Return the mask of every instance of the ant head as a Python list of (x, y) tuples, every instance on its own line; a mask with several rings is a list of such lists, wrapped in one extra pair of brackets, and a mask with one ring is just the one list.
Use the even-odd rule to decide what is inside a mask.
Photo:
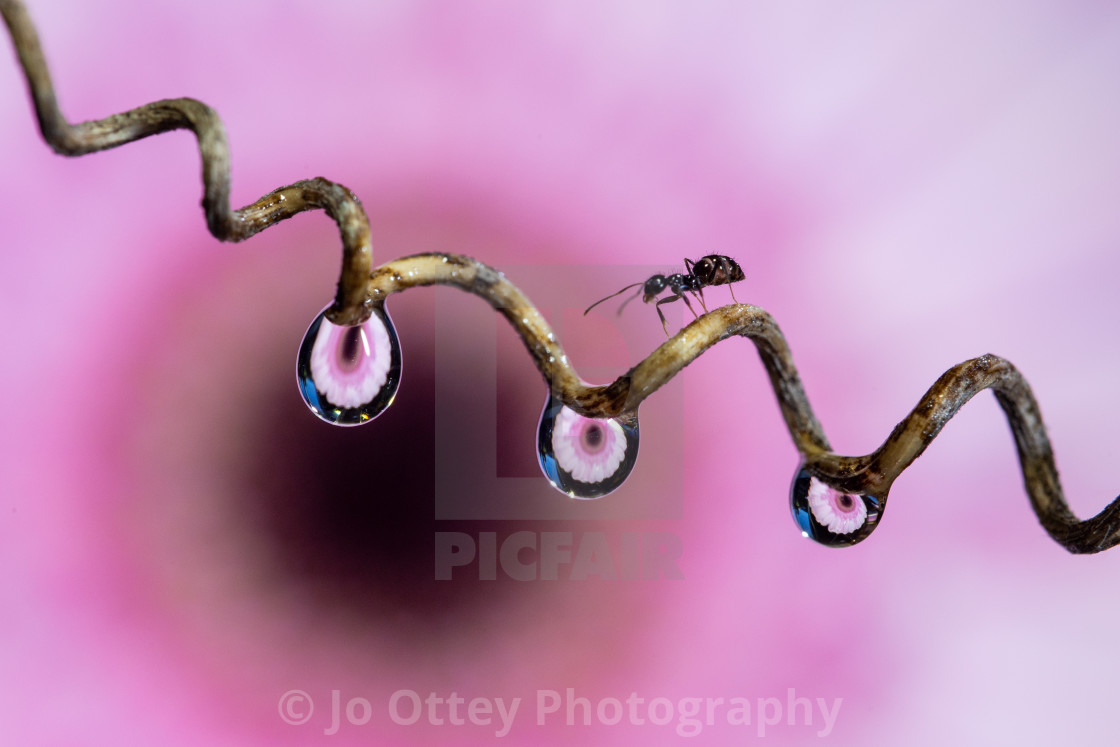
[(667, 278), (663, 275), (658, 274), (650, 277), (643, 285), (643, 303), (651, 303), (664, 289), (667, 283)]

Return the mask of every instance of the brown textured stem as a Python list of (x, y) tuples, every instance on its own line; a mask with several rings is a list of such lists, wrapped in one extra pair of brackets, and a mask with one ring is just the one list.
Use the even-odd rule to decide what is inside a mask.
[(588, 417), (622, 417), (635, 413), (641, 402), (716, 343), (731, 337), (742, 336), (754, 341), (777, 397), (786, 426), (808, 470), (843, 492), (874, 495), (884, 507), (892, 483), (927, 447), (962, 406), (978, 393), (991, 387), (1007, 418), (1017, 445), (1026, 491), (1040, 522), (1053, 539), (1073, 553), (1095, 553), (1120, 543), (1120, 497), (1095, 517), (1082, 521), (1072, 513), (1063, 495), (1051, 447), (1036, 400), (1027, 382), (1012, 364), (998, 356), (986, 355), (961, 363), (942, 375), (876, 451), (861, 457), (834, 454), (808, 400), (788, 346), (772, 317), (760, 308), (743, 304), (722, 307), (700, 316), (614, 382), (604, 386), (584, 386), (547, 322), (521, 291), (496, 270), (468, 257), (448, 254), (422, 254), (394, 260), (374, 270), (370, 278), (370, 296), (380, 302), (392, 294), (417, 286), (452, 285), (482, 297), (505, 317), (521, 337), (546, 382), (565, 405)]
[(1007, 361), (989, 354), (960, 364), (943, 374), (877, 451), (862, 457), (835, 455), (811, 408), (785, 340), (773, 319), (762, 309), (746, 305), (724, 306), (701, 316), (608, 386), (584, 386), (546, 321), (527, 298), (499, 272), (471, 258), (447, 254), (422, 254), (395, 260), (371, 272), (369, 222), (357, 198), (346, 188), (322, 178), (301, 181), (274, 191), (240, 210), (231, 210), (228, 148), (222, 122), (211, 108), (190, 98), (160, 101), (96, 121), (70, 125), (60, 111), (36, 33), (21, 2), (0, 0), (0, 11), (10, 31), (33, 98), (42, 134), (55, 151), (68, 157), (103, 150), (173, 129), (188, 129), (196, 134), (202, 159), (204, 193), (203, 205), (210, 232), (221, 241), (239, 241), (304, 210), (323, 209), (339, 226), (344, 249), (343, 264), (337, 295), (327, 317), (336, 324), (354, 324), (369, 317), (371, 303), (383, 303), (386, 296), (412, 287), (439, 284), (456, 286), (483, 298), (505, 316), (521, 337), (550, 389), (568, 406), (587, 417), (628, 417), (635, 414), (640, 403), (715, 343), (737, 335), (753, 340), (768, 374), (788, 429), (809, 471), (841, 491), (872, 495), (884, 506), (892, 482), (924, 451), (948, 421), (972, 396), (991, 387), (1008, 419), (1017, 446), (1024, 482), (1032, 506), (1049, 535), (1073, 553), (1099, 552), (1120, 543), (1120, 497), (1091, 519), (1078, 520), (1064, 499), (1049, 440), (1035, 399), (1024, 377)]
[(300, 181), (272, 192), (243, 209), (231, 209), (229, 152), (224, 127), (216, 112), (201, 102), (187, 98), (158, 101), (99, 120), (70, 124), (62, 114), (36, 31), (23, 4), (17, 0), (0, 0), (0, 12), (10, 33), (33, 100), (42, 135), (51, 148), (63, 156), (77, 156), (108, 149), (171, 130), (188, 129), (196, 135), (202, 162), (203, 206), (209, 231), (219, 240), (234, 242), (244, 240), (277, 222), (307, 210), (323, 210), (338, 224), (343, 244), (343, 267), (334, 303), (327, 316), (335, 324), (354, 324), (369, 318), (366, 288), (372, 257), (368, 219), (359, 201), (347, 188), (322, 178)]

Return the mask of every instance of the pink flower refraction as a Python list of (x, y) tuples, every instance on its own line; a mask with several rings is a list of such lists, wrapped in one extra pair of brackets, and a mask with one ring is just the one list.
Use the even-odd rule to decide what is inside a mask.
[(867, 509), (861, 496), (840, 492), (830, 487), (815, 477), (811, 477), (808, 493), (809, 505), (814, 518), (831, 532), (835, 534), (849, 534), (859, 529), (867, 519)]
[(553, 448), (559, 466), (579, 482), (590, 483), (599, 483), (613, 475), (624, 461), (628, 441), (621, 426), (615, 420), (601, 420), (583, 417), (565, 406), (557, 417), (553, 432)]
[(316, 386), (333, 405), (346, 408), (358, 408), (370, 402), (386, 382), (391, 362), (390, 337), (379, 316), (375, 315), (358, 327), (340, 327), (323, 318), (311, 354), (311, 371)]

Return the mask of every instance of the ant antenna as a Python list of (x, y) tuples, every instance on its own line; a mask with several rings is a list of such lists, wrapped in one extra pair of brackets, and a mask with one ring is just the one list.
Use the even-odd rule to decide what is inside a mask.
[[(644, 281), (642, 282), (634, 283), (626, 286), (617, 292), (609, 295), (595, 302), (584, 311), (584, 315), (587, 315), (591, 309), (607, 300), (617, 296), (632, 288), (644, 285)], [(623, 307), (633, 298), (632, 298), (623, 303)], [(618, 313), (621, 313), (622, 308), (621, 306)], [(641, 294), (637, 294), (633, 297), (636, 297)]]

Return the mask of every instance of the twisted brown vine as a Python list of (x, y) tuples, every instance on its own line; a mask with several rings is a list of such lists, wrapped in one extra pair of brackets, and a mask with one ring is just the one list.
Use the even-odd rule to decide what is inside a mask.
[(0, 12), (9, 30), (34, 103), (42, 136), (55, 152), (68, 156), (78, 156), (116, 147), (157, 134), (187, 128), (197, 136), (202, 163), (203, 205), (209, 231), (220, 241), (240, 242), (276, 223), (307, 210), (322, 209), (338, 224), (343, 244), (343, 267), (334, 303), (327, 316), (337, 324), (353, 324), (367, 319), (365, 279), (369, 276), (372, 258), (368, 219), (357, 198), (343, 186), (320, 177), (299, 181), (271, 192), (250, 205), (234, 211), (230, 203), (229, 149), (224, 128), (216, 112), (198, 100), (184, 98), (161, 100), (99, 120), (70, 124), (61, 112), (37, 33), (25, 8), (20, 0), (0, 0)]
[[(343, 244), (343, 264), (337, 294), (327, 317), (336, 324), (354, 324), (369, 317), (371, 305), (407, 288), (438, 284), (453, 285), (483, 298), (506, 317), (521, 337), (553, 393), (573, 410), (590, 417), (625, 417), (636, 412), (640, 403), (711, 346), (734, 335), (752, 339), (768, 373), (789, 432), (809, 472), (842, 492), (871, 495), (885, 505), (891, 484), (931, 443), (951, 417), (978, 392), (991, 387), (1008, 420), (1017, 446), (1024, 482), (1032, 506), (1049, 536), (1073, 553), (1095, 553), (1120, 543), (1120, 497), (1091, 519), (1079, 520), (1069, 508), (1062, 491), (1049, 439), (1036, 401), (1027, 382), (1010, 362), (989, 354), (959, 364), (944, 373), (878, 449), (863, 457), (835, 455), (809, 404), (785, 339), (767, 311), (748, 305), (728, 305), (701, 316), (608, 386), (584, 386), (546, 321), (528, 299), (498, 271), (466, 256), (427, 253), (395, 260), (371, 271), (370, 224), (358, 200), (348, 189), (322, 178), (300, 181), (274, 191), (240, 210), (231, 209), (228, 147), (222, 123), (214, 111), (195, 99), (166, 99), (98, 120), (71, 125), (60, 111), (35, 29), (19, 0), (0, 0), (0, 13), (8, 27), (31, 92), (43, 137), (56, 152), (70, 157), (103, 150), (171, 130), (188, 129), (196, 134), (202, 159), (203, 207), (210, 232), (221, 241), (240, 241), (304, 210), (322, 209), (338, 224)], [(859, 540), (875, 528), (870, 524), (859, 530)]]

